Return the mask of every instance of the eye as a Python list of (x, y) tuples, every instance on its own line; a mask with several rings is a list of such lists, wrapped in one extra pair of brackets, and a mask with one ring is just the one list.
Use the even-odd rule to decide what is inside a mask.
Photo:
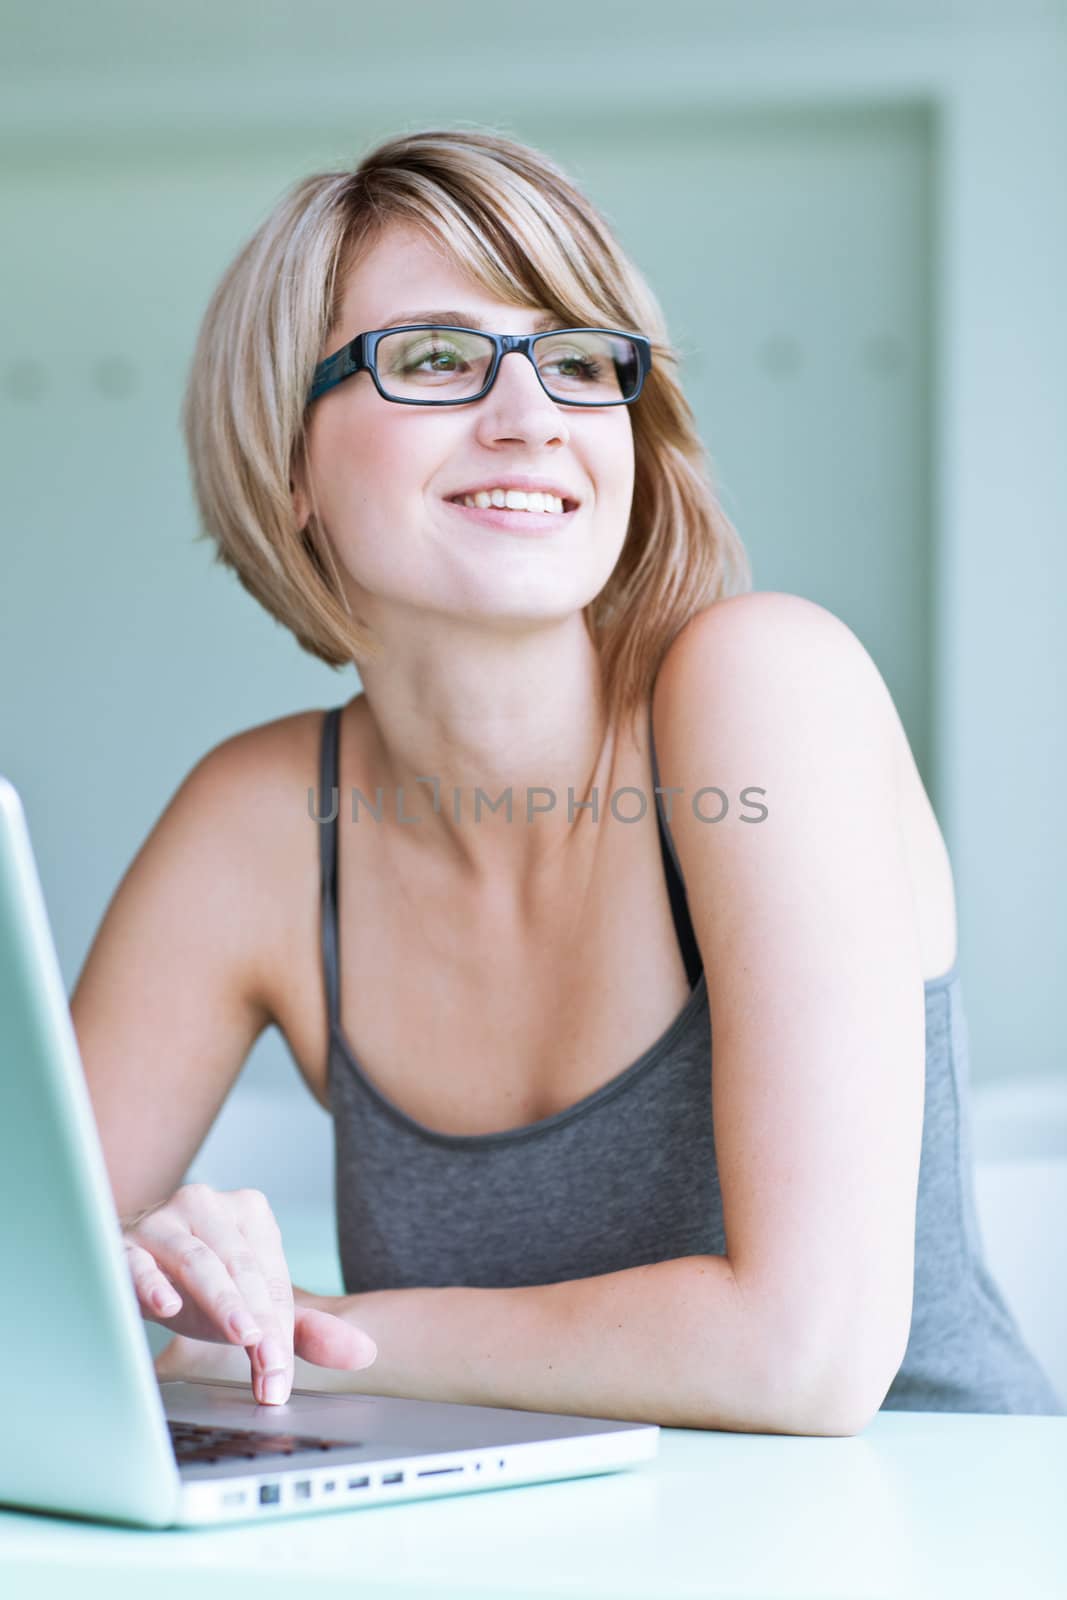
[(545, 368), (553, 366), (562, 369), (561, 376), (566, 379), (576, 379), (580, 381), (595, 381), (602, 376), (603, 369), (601, 363), (594, 358), (584, 354), (561, 354), (557, 352), (547, 361), (542, 364)]
[(453, 346), (439, 344), (411, 352), (404, 362), (402, 370), (412, 371), (428, 362), (438, 363), (435, 370), (446, 372), (454, 371), (464, 360), (462, 353)]

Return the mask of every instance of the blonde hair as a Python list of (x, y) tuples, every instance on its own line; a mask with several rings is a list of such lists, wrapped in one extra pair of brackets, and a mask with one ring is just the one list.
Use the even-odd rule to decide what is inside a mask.
[(241, 250), (216, 287), (201, 324), (182, 405), (182, 423), (202, 531), (243, 585), (314, 656), (335, 667), (381, 658), (381, 643), (351, 617), (329, 541), (315, 515), (298, 530), (290, 492), (293, 467), (306, 448), (306, 403), (315, 367), (336, 324), (348, 271), (388, 223), (398, 221), (419, 226), (490, 294), (513, 304), (550, 311), (574, 325), (602, 325), (642, 332), (652, 340), (652, 369), (631, 411), (635, 456), (634, 492), (626, 537), (611, 578), (585, 610), (585, 621), (598, 650), (609, 721), (632, 715), (645, 702), (668, 644), (694, 614), (727, 595), (752, 589), (751, 570), (742, 542), (718, 502), (710, 463), (677, 375), (678, 359), (657, 300), (600, 213), (548, 155), (491, 130), (455, 128), (404, 133), (376, 145), (354, 169), (311, 174), (292, 187)]

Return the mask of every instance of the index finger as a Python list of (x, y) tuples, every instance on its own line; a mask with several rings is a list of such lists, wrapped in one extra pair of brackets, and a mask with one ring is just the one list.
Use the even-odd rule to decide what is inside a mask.
[(235, 1264), (247, 1274), (247, 1289), (243, 1280), (239, 1284), (264, 1336), (251, 1351), (253, 1393), (260, 1404), (280, 1404), (289, 1400), (294, 1374), (294, 1296), (280, 1228), (265, 1196), (259, 1190), (245, 1190), (234, 1195), (239, 1201), (233, 1219), (237, 1233), (250, 1249), (236, 1251)]

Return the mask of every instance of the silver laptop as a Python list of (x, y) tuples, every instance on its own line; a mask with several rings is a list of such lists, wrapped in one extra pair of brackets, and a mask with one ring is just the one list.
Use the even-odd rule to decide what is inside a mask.
[(0, 1504), (151, 1527), (206, 1524), (302, 1514), (606, 1473), (652, 1458), (658, 1450), (658, 1426), (493, 1407), (297, 1390), (283, 1407), (261, 1407), (248, 1383), (157, 1381), (128, 1267), (22, 806), (14, 786), (0, 776), (0, 1260), (3, 1435), (0, 1445)]

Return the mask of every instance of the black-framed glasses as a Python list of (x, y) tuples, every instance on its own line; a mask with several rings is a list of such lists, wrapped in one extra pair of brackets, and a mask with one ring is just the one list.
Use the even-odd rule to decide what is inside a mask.
[(637, 399), (651, 365), (651, 341), (643, 335), (602, 328), (568, 328), (527, 335), (499, 335), (461, 327), (433, 324), (413, 324), (361, 333), (316, 366), (307, 405), (358, 371), (368, 370), (381, 397), (391, 402), (424, 405), (460, 405), (479, 400), (490, 391), (504, 354), (519, 352), (530, 360), (546, 393), (556, 402), (571, 406), (598, 406), (629, 404)]

